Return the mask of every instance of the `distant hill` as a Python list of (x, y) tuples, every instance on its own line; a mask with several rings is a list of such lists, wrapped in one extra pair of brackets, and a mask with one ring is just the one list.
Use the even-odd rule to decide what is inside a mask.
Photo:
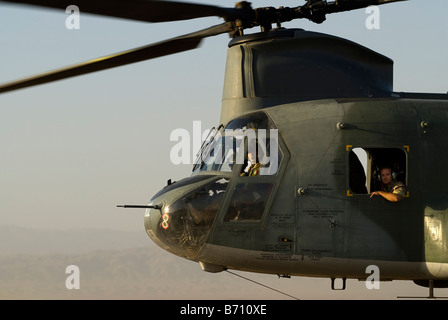
[[(157, 246), (148, 238), (145, 232), (130, 232), (98, 229), (42, 230), (5, 226), (0, 226), (0, 299), (167, 299), (171, 300), (186, 299), (248, 299), (290, 299), (289, 297), (226, 272), (213, 274), (202, 271), (198, 263), (186, 260), (168, 253)], [(319, 279), (294, 277), (290, 279), (279, 279), (274, 275), (235, 272), (263, 284), (303, 299), (394, 299), (399, 293), (414, 296), (427, 294), (426, 289), (418, 287), (409, 282), (401, 285), (401, 290), (397, 282), (381, 284), (381, 290), (367, 290), (363, 282), (352, 280), (347, 281), (347, 289), (343, 291), (331, 291), (329, 279)], [(68, 265), (77, 265), (80, 271), (80, 289), (68, 290), (65, 285), (66, 279), (71, 275), (64, 273)]]
[[(132, 232), (96, 229), (50, 230), (33, 229), (11, 226), (0, 226), (0, 299), (283, 299), (282, 295), (257, 286), (227, 273), (213, 274), (202, 271), (198, 263), (189, 261), (170, 254), (156, 246), (144, 232)], [(80, 290), (68, 290), (64, 284), (68, 276), (65, 272), (68, 265), (77, 265), (80, 270)], [(279, 280), (274, 276), (263, 276), (272, 280)]]
[[(200, 293), (206, 288), (216, 288), (212, 283), (204, 287), (197, 285), (208, 281), (201, 277), (205, 274), (196, 263), (189, 262), (168, 254), (153, 246), (121, 250), (102, 250), (84, 254), (10, 255), (0, 256), (0, 298), (7, 299), (178, 299), (193, 296)], [(68, 265), (75, 265), (79, 267), (80, 273), (80, 290), (68, 290), (64, 284), (69, 274), (64, 273)]]
[(120, 231), (94, 228), (84, 229), (51, 230), (49, 229), (35, 229), (12, 226), (0, 226), (0, 255), (7, 254), (47, 254), (51, 253), (74, 254), (91, 252), (97, 250), (120, 250), (128, 248), (139, 247), (152, 244), (143, 227), (141, 231)]
[[(155, 246), (142, 247), (115, 251), (109, 250), (94, 251), (90, 253), (66, 255), (62, 254), (32, 255), (6, 255), (0, 256), (0, 299), (101, 299), (141, 299), (150, 300), (209, 299), (289, 299), (280, 294), (247, 281), (225, 272), (213, 274), (202, 271), (198, 263), (188, 261), (170, 254)], [(251, 278), (281, 289), (285, 284), (289, 286), (286, 290), (294, 292), (293, 282), (270, 275), (245, 274)], [(70, 265), (77, 265), (80, 271), (80, 289), (67, 290), (65, 282), (70, 275), (65, 273), (66, 267)]]

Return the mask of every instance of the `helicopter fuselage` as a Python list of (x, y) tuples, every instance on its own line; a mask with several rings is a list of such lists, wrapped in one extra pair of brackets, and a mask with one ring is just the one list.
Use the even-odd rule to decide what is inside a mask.
[[(374, 265), (381, 271), (381, 280), (448, 280), (448, 222), (445, 217), (448, 213), (448, 178), (443, 159), (448, 156), (444, 147), (448, 138), (448, 98), (442, 94), (393, 93), (392, 88), (392, 63), (389, 59), (343, 39), (297, 30), (289, 30), (279, 36), (248, 36), (247, 41), (236, 40), (229, 50), (221, 122), (228, 129), (275, 129), (279, 133), (275, 140), (279, 150), (278, 165), (273, 173), (257, 176), (241, 175), (244, 165), (232, 162), (226, 167), (202, 166), (195, 169), (192, 176), (167, 186), (152, 198), (150, 202), (162, 208), (146, 210), (145, 225), (150, 237), (163, 248), (182, 257), (199, 262), (204, 270), (214, 272), (230, 269), (284, 275), (366, 279), (366, 267)], [(406, 184), (406, 194), (401, 202), (393, 203), (381, 197), (370, 196), (381, 184), (378, 171), (384, 164), (392, 168), (395, 179)], [(267, 76), (270, 70), (281, 72), (268, 81), (259, 75)], [(316, 57), (326, 58), (323, 67)]]

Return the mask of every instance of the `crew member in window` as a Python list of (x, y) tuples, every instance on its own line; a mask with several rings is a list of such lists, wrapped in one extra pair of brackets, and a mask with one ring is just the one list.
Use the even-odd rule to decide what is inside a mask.
[(404, 197), (406, 192), (406, 186), (401, 182), (393, 179), (392, 174), (392, 169), (389, 167), (384, 167), (380, 169), (380, 178), (382, 183), (380, 191), (376, 191), (372, 192), (370, 198), (374, 196), (379, 195), (383, 197), (387, 200), (393, 202), (397, 202), (401, 201)]
[(257, 176), (260, 174), (261, 164), (258, 160), (261, 159), (263, 158), (263, 156), (261, 148), (257, 148), (259, 149), (258, 154), (258, 159), (257, 158), (257, 153), (253, 151), (249, 150), (247, 156), (247, 165), (243, 170), (240, 176)]

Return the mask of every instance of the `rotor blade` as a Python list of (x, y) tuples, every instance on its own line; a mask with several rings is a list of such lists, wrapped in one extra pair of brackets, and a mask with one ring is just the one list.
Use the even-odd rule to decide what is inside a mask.
[(408, 1), (406, 0), (377, 0), (378, 4), (383, 4), (395, 2), (404, 1)]
[(216, 16), (226, 18), (233, 17), (236, 11), (234, 8), (223, 8), (211, 5), (207, 5), (178, 2), (150, 0), (78, 0), (74, 1), (70, 0), (1, 0), (1, 2), (6, 2), (18, 4), (24, 4), (63, 10), (65, 11), (68, 6), (75, 4), (79, 9), (81, 13), (90, 13), (104, 16), (121, 18), (149, 22), (163, 22), (185, 20), (203, 17)]
[(372, 5), (379, 5), (391, 3), (395, 2), (408, 1), (406, 0), (348, 0), (350, 1), (346, 1), (334, 2), (328, 5), (328, 9), (326, 13), (334, 13), (353, 10), (363, 8), (365, 8)]
[(0, 85), (0, 93), (2, 93), (68, 78), (76, 76), (95, 72), (163, 56), (172, 54), (197, 48), (203, 38), (229, 32), (233, 30), (233, 26), (231, 22), (227, 22), (220, 25), (214, 26), (200, 31), (175, 38), (157, 43), (106, 56), (52, 71), (27, 78), (12, 82)]
[(323, 1), (312, 0), (306, 4), (295, 9), (295, 13), (292, 19), (301, 18), (305, 18), (316, 23), (321, 23), (326, 20), (326, 15), (328, 14), (354, 10), (368, 7), (374, 5), (379, 5), (402, 1), (408, 1), (406, 0), (342, 0), (329, 2), (325, 0)]

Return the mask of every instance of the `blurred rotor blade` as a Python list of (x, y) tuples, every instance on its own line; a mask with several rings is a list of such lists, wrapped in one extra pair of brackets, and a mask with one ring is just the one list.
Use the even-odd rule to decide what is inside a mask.
[(230, 21), (222, 24), (182, 36), (157, 43), (106, 56), (52, 71), (27, 78), (12, 82), (0, 85), (0, 93), (2, 93), (68, 78), (76, 76), (95, 72), (125, 65), (193, 49), (197, 48), (203, 38), (229, 32), (233, 30), (233, 25)]
[(404, 1), (408, 1), (406, 0), (377, 0), (378, 4), (383, 4), (395, 2)]
[(69, 5), (76, 5), (79, 9), (81, 13), (88, 13), (111, 17), (121, 18), (149, 22), (163, 22), (185, 20), (203, 17), (216, 16), (226, 18), (233, 17), (236, 12), (235, 8), (223, 8), (211, 5), (194, 4), (190, 3), (150, 0), (78, 0), (74, 1), (70, 0), (1, 0), (1, 2), (7, 2), (17, 4), (24, 4), (63, 10), (65, 11)]
[(321, 1), (319, 0), (307, 0), (306, 4), (297, 8), (296, 13), (297, 15), (293, 18), (305, 18), (316, 23), (321, 23), (326, 20), (326, 15), (328, 14), (354, 10), (368, 7), (374, 5), (379, 5), (402, 1), (408, 1), (406, 0), (341, 0), (329, 2), (326, 0)]
[(379, 5), (391, 3), (395, 2), (408, 1), (406, 0), (346, 0), (344, 1), (339, 1), (328, 4), (329, 9), (326, 13), (334, 13), (353, 10), (363, 8), (365, 8), (372, 5)]

